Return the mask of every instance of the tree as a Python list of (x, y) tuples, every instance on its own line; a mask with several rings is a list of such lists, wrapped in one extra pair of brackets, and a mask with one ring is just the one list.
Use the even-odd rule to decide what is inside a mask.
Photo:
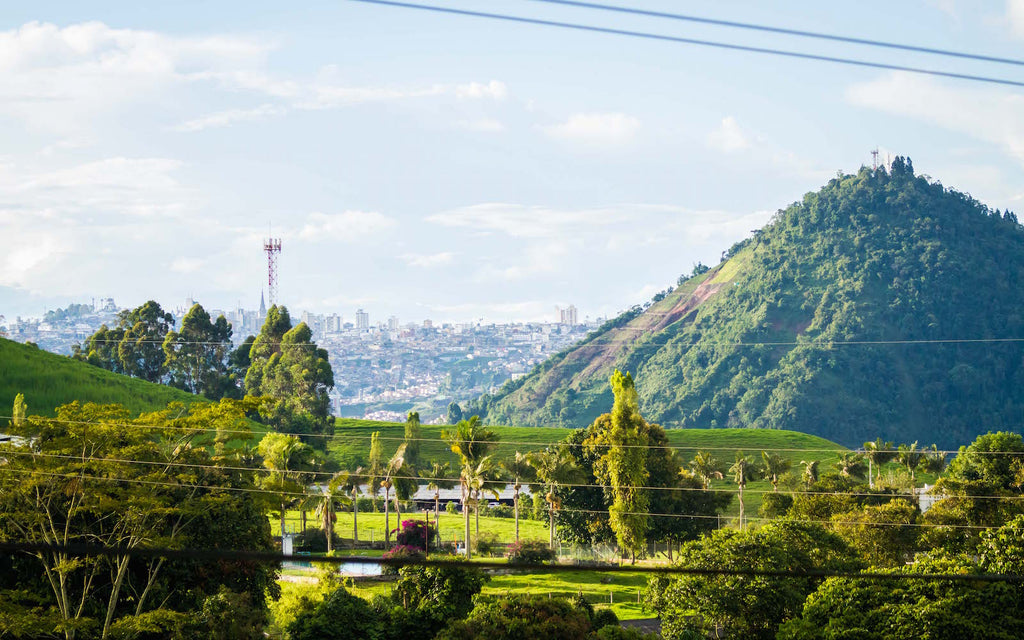
[[(645, 593), (648, 608), (656, 612), (662, 621), (662, 632), (665, 638), (706, 637), (719, 625), (723, 626), (725, 638), (764, 640), (774, 638), (779, 625), (799, 613), (806, 597), (821, 583), (820, 579), (720, 574), (716, 575), (690, 575), (671, 578), (660, 577), (652, 579)], [(715, 570), (722, 568), (796, 572), (803, 570), (843, 571), (859, 568), (844, 541), (838, 536), (817, 525), (794, 522), (774, 522), (753, 531), (717, 530), (705, 537), (685, 544), (680, 551), (679, 565), (687, 568)]]
[(371, 434), (368, 467), (367, 470), (367, 482), (371, 497), (374, 499), (374, 511), (376, 511), (376, 505), (375, 501), (377, 492), (380, 487), (381, 478), (385, 470), (385, 463), (382, 445), (380, 441), (380, 431), (375, 431)]
[(285, 518), (288, 506), (296, 501), (305, 491), (304, 472), (310, 471), (313, 460), (313, 450), (294, 436), (276, 433), (267, 433), (261, 440), (258, 446), (258, 453), (262, 458), (264, 467), (268, 472), (261, 481), (261, 486), (272, 494), (278, 494), (276, 504), (280, 520), (280, 534), (283, 540), (285, 533)]
[(15, 397), (12, 410), (12, 417), (10, 423), (13, 426), (22, 426), (26, 420), (27, 414), (27, 406), (25, 402), (24, 395), (21, 393), (17, 393)]
[(718, 461), (710, 451), (698, 451), (690, 463), (690, 466), (695, 476), (701, 480), (704, 489), (710, 489), (712, 485), (712, 480), (724, 478)]
[(761, 477), (763, 471), (756, 463), (752, 457), (746, 456), (738, 450), (735, 455), (735, 461), (729, 470), (738, 489), (739, 509), (739, 526), (741, 530), (744, 528), (744, 507), (743, 492), (746, 485), (749, 481), (755, 481)]
[(165, 354), (162, 347), (165, 336), (174, 327), (174, 319), (172, 314), (163, 311), (159, 304), (152, 300), (129, 312), (122, 312), (119, 325), (124, 331), (123, 337), (117, 346), (117, 357), (125, 374), (153, 382), (159, 382), (165, 373)]
[[(384, 491), (385, 525), (385, 539), (387, 544), (390, 544), (390, 537), (391, 531), (390, 527), (389, 510), (390, 491), (395, 483), (395, 477), (403, 467), (405, 460), (406, 443), (402, 443), (398, 448), (395, 453), (389, 460), (384, 467), (380, 484)], [(396, 510), (399, 522), (401, 517), (397, 498), (396, 500)]]
[(890, 441), (885, 441), (879, 437), (874, 442), (864, 442), (865, 457), (868, 461), (869, 466), (868, 473), (869, 487), (874, 489), (874, 478), (873, 469), (878, 467), (879, 471), (882, 465), (894, 459), (896, 452), (894, 443)]
[(913, 559), (919, 543), (921, 528), (918, 522), (920, 512), (916, 505), (905, 499), (894, 499), (879, 505), (866, 505), (859, 509), (832, 515), (833, 529), (847, 541), (854, 550), (872, 566), (881, 567), (892, 567), (902, 565)]
[(328, 555), (333, 551), (334, 527), (336, 520), (336, 507), (339, 505), (352, 504), (347, 494), (352, 481), (350, 471), (341, 471), (334, 474), (325, 485), (316, 485), (319, 493), (309, 496), (303, 506), (304, 510), (311, 506), (320, 523), (326, 538), (326, 547)]
[(463, 419), (463, 412), (459, 404), (453, 401), (448, 405), (446, 419), (447, 424), (451, 425), (455, 425)]
[(862, 456), (853, 452), (844, 452), (840, 454), (838, 459), (834, 466), (839, 472), (841, 476), (857, 479), (863, 479), (866, 471)]
[[(333, 434), (333, 421), (330, 416), (328, 390), (334, 386), (333, 376), (326, 351), (317, 347), (311, 340), (312, 332), (304, 322), (292, 328), (286, 307), (271, 306), (260, 334), (253, 343), (250, 353), (251, 363), (245, 377), (245, 387), (248, 394), (267, 397), (272, 400), (261, 407), (261, 414), (275, 430), (320, 436)], [(327, 446), (324, 438), (315, 438), (310, 442), (320, 447)]]
[[(55, 418), (29, 417), (11, 432), (25, 439), (26, 455), (8, 455), (0, 478), (0, 538), (68, 547), (82, 544), (138, 549), (150, 544), (173, 548), (234, 549), (268, 552), (271, 547), (269, 527), (250, 475), (212, 456), (207, 444), (213, 444), (209, 433), (224, 427), (245, 438), (244, 416), (250, 405), (226, 402), (213, 405), (170, 405), (167, 410), (133, 417), (119, 405), (69, 404), (57, 409)], [(208, 572), (199, 562), (125, 556), (83, 557), (59, 549), (11, 556), (0, 573), (0, 602), (19, 603), (5, 594), (15, 588), (40, 610), (24, 614), (54, 621), (45, 635), (111, 637), (120, 630), (159, 620), (179, 626), (203, 606), (204, 599), (223, 588), (246, 595), (262, 618), (267, 593), (275, 594), (277, 566), (247, 561), (222, 560), (216, 572)], [(5, 621), (0, 614), (0, 636), (6, 635)]]
[(508, 477), (512, 480), (513, 486), (513, 502), (515, 525), (515, 541), (518, 542), (520, 538), (519, 513), (519, 503), (520, 493), (522, 486), (522, 481), (529, 481), (533, 476), (533, 469), (530, 465), (526, 456), (517, 450), (512, 458), (506, 458), (501, 461), (501, 466)]
[(462, 497), (465, 531), (465, 538), (467, 559), (471, 557), (469, 508), (470, 502), (475, 500), (472, 485), (481, 475), (481, 466), (489, 451), (496, 445), (498, 437), (496, 433), (482, 426), (478, 416), (473, 416), (467, 420), (460, 420), (452, 431), (443, 430), (441, 436), (460, 460), (460, 486)]
[(435, 491), (435, 526), (439, 526), (439, 493), (441, 489), (449, 489), (455, 487), (456, 481), (451, 478), (452, 471), (449, 462), (442, 463), (435, 461), (431, 464), (429, 472), (430, 477), (427, 484), (428, 489)]
[(804, 468), (802, 476), (805, 487), (809, 487), (818, 481), (819, 475), (818, 467), (819, 465), (819, 460), (804, 461), (802, 459), (800, 463)]
[(353, 510), (353, 547), (357, 547), (359, 542), (358, 523), (358, 517), (359, 507), (358, 502), (361, 485), (366, 479), (363, 467), (357, 467), (354, 471), (348, 472), (339, 472), (334, 478), (338, 478), (336, 487), (346, 495), (350, 496), (349, 501)]
[(906, 467), (910, 477), (911, 486), (915, 485), (916, 471), (925, 459), (926, 453), (917, 447), (918, 443), (916, 441), (909, 445), (903, 444), (899, 445), (896, 456), (896, 460), (901, 464)]
[(226, 360), (230, 352), (232, 329), (222, 314), (214, 322), (200, 304), (194, 304), (182, 319), (180, 331), (169, 330), (162, 343), (170, 385), (195, 394), (202, 394), (209, 398), (223, 397), (234, 384), (229, 378)]
[(586, 611), (565, 598), (551, 599), (538, 595), (523, 595), (504, 598), (493, 601), (481, 601), (466, 620), (454, 623), (437, 636), (437, 640), (471, 640), (479, 638), (487, 638), (491, 640), (516, 640), (527, 638), (534, 640), (588, 640), (594, 637), (591, 620)]
[(762, 450), (762, 467), (765, 476), (773, 486), (773, 492), (777, 492), (780, 477), (787, 472), (791, 468), (792, 464), (789, 460), (776, 453), (769, 453)]
[(639, 412), (638, 397), (632, 377), (629, 373), (623, 374), (617, 370), (612, 375), (610, 383), (614, 397), (609, 428), (604, 430), (586, 443), (602, 452), (595, 465), (595, 474), (601, 483), (609, 486), (612, 494), (612, 503), (609, 507), (609, 523), (621, 548), (628, 551), (634, 564), (638, 553), (643, 554), (649, 523), (649, 509), (650, 499), (645, 487), (649, 477), (647, 469), (647, 442), (646, 425)]
[[(556, 491), (561, 485), (574, 483), (579, 477), (579, 472), (567, 447), (564, 445), (555, 447), (549, 447), (542, 451), (535, 451), (527, 454), (527, 461), (534, 470), (537, 483), (542, 483), (547, 486), (545, 498), (549, 506), (549, 545), (554, 551), (555, 547), (555, 515), (560, 507), (561, 503)], [(531, 492), (539, 492), (544, 491), (541, 484), (531, 485)]]

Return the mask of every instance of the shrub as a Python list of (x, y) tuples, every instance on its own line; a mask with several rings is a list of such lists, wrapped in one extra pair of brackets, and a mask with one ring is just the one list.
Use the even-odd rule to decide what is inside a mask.
[(493, 533), (482, 533), (473, 540), (474, 549), (478, 554), (491, 556), (500, 550), (501, 545), (498, 541), (497, 535)]
[[(384, 553), (382, 557), (386, 560), (421, 560), (425, 558), (425, 555), (421, 549), (417, 547), (404, 545), (397, 545), (390, 550)], [(398, 575), (400, 566), (385, 564), (382, 569), (383, 575)]]
[(446, 513), (452, 514), (456, 514), (459, 512), (458, 505), (454, 501), (450, 501), (446, 503), (445, 508)]
[(489, 508), (489, 514), (491, 517), (510, 518), (514, 518), (514, 507), (502, 504), (495, 507)]
[(403, 520), (396, 535), (396, 542), (398, 546), (402, 546), (415, 547), (425, 552), (430, 545), (434, 542), (437, 536), (436, 528), (423, 521), (417, 520)]
[(546, 508), (547, 504), (542, 493), (539, 492), (532, 495), (532, 508), (531, 519), (536, 520), (541, 520), (545, 519), (546, 513)]
[(793, 498), (790, 494), (782, 493), (773, 492), (763, 494), (762, 499), (762, 503), (759, 510), (759, 515), (766, 518), (777, 518), (786, 515), (793, 503)]
[(604, 608), (595, 611), (592, 619), (594, 628), (598, 630), (604, 627), (611, 625), (617, 626), (619, 623), (617, 616), (612, 609)]
[[(293, 551), (297, 552), (316, 553), (323, 553), (327, 551), (326, 536), (322, 529), (309, 529), (295, 535), (293, 539)], [(340, 537), (333, 533), (333, 548), (336, 549), (340, 548), (342, 541)]]
[(555, 552), (551, 549), (543, 541), (533, 540), (527, 541), (521, 540), (509, 546), (506, 554), (509, 564), (541, 564), (555, 560)]

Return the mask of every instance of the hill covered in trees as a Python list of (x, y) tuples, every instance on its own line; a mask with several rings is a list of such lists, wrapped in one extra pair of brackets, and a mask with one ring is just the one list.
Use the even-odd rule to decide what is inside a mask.
[(889, 171), (864, 168), (854, 175), (842, 175), (775, 215), (768, 226), (726, 251), (724, 262), (709, 270), (695, 269), (694, 275), (644, 309), (637, 306), (611, 321), (580, 344), (554, 356), (525, 377), (508, 383), (494, 396), (483, 396), (470, 409), (495, 424), (583, 427), (611, 403), (608, 375), (616, 368), (635, 372), (642, 413), (667, 427), (736, 427), (792, 429), (854, 446), (876, 437), (958, 446), (989, 430), (1020, 430), (1024, 413), (1024, 280), (1024, 230), (1011, 212), (994, 211), (968, 196), (915, 173), (909, 159), (897, 158)]

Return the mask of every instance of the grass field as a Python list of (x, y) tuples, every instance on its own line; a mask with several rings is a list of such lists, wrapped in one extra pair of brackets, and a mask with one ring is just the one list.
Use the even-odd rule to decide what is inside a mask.
[[(359, 511), (358, 520), (360, 541), (365, 543), (371, 541), (378, 542), (384, 539), (384, 512), (376, 513)], [(510, 518), (501, 518), (480, 516), (480, 534), (495, 537), (497, 542), (510, 543), (514, 541), (514, 520)], [(461, 514), (450, 514), (442, 510), (440, 514), (440, 533), (442, 542), (464, 541), (464, 522)], [(520, 538), (528, 540), (548, 540), (548, 521), (527, 520), (520, 516)], [(342, 540), (350, 543), (353, 536), (353, 514), (346, 512), (338, 512), (334, 531)], [(301, 528), (301, 518), (298, 512), (290, 511), (286, 518), (286, 530), (297, 533)], [(424, 516), (423, 512), (402, 513), (402, 520), (417, 519), (422, 520)], [(320, 527), (313, 514), (307, 514), (307, 528), (312, 529)], [(272, 530), (275, 534), (279, 532), (280, 522), (278, 518), (270, 517)], [(393, 531), (397, 526), (396, 515), (390, 512), (390, 525)], [(475, 521), (471, 514), (471, 527), (475, 538)], [(433, 511), (429, 514), (433, 522)]]
[(52, 416), (56, 407), (73, 401), (103, 403), (119, 403), (135, 413), (166, 408), (168, 403), (178, 401), (188, 404), (205, 399), (170, 387), (116, 374), (68, 357), (50, 353), (35, 347), (0, 338), (0, 415), (9, 415), (16, 395), (23, 392), (30, 414)]

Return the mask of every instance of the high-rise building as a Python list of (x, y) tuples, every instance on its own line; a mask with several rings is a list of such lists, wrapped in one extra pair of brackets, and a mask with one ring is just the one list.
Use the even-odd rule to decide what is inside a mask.
[(399, 331), (399, 321), (398, 317), (394, 316), (390, 316), (388, 319), (388, 331)]
[(369, 314), (362, 309), (358, 309), (356, 313), (356, 328), (359, 330), (367, 330), (369, 327)]
[(578, 324), (578, 316), (576, 307), (570, 304), (568, 308), (560, 309), (560, 324), (574, 326)]

